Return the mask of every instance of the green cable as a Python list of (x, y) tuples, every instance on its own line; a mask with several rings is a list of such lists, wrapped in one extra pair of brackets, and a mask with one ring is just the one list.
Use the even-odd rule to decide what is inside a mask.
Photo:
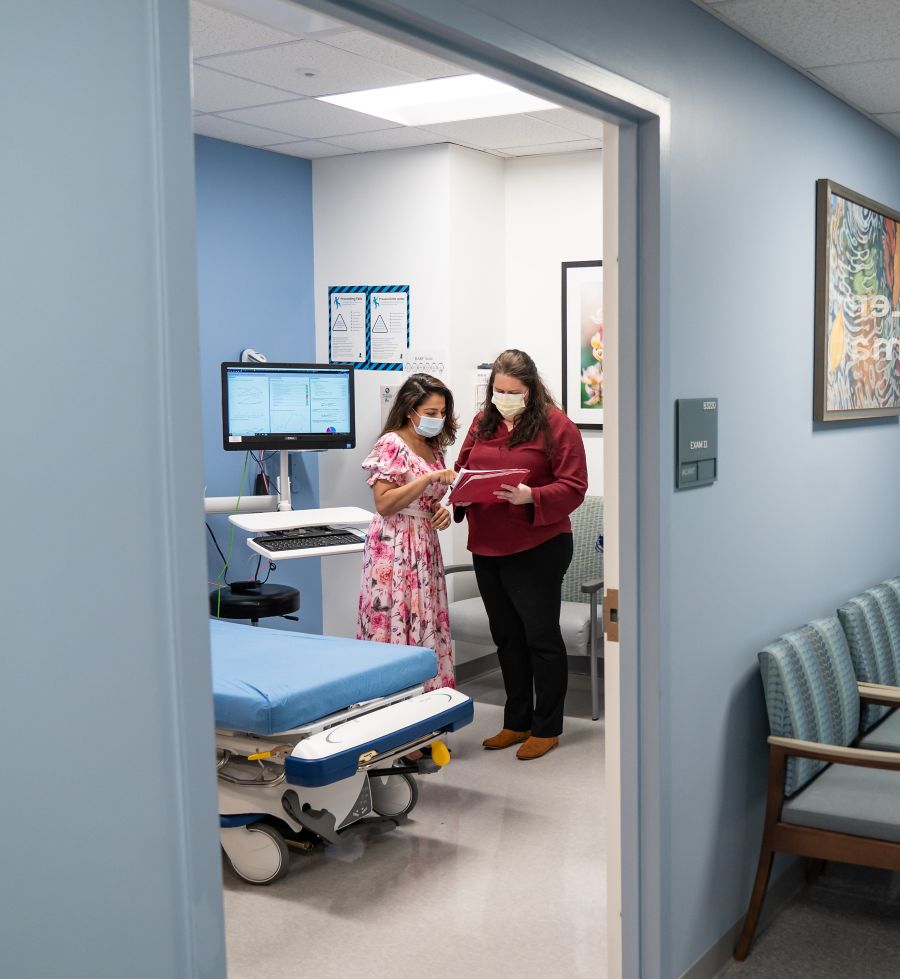
[[(225, 562), (217, 578), (217, 606), (216, 617), (220, 618), (222, 579), (228, 568), (230, 563), (233, 548), (234, 536), (234, 523), (229, 521), (230, 527), (229, 545)], [(235, 509), (233, 513), (238, 513), (250, 454), (249, 451), (245, 455), (245, 459), (243, 467)]]

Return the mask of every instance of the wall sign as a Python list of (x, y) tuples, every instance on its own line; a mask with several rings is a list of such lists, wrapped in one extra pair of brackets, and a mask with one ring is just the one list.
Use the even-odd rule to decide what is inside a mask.
[(676, 404), (676, 447), (677, 451), (676, 466), (676, 489), (683, 489), (712, 484), (718, 477), (718, 447), (717, 438), (718, 398), (699, 398), (695, 399), (677, 399)]
[(354, 285), (329, 287), (329, 364), (349, 364), (360, 370), (403, 370), (410, 346), (410, 285)]
[(329, 289), (329, 362), (334, 364), (343, 363), (361, 364), (367, 361), (367, 286), (336, 286)]

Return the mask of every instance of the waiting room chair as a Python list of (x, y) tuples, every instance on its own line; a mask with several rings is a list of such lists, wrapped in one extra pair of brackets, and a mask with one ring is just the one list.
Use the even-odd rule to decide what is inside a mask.
[(837, 617), (819, 619), (781, 637), (758, 654), (770, 725), (768, 794), (763, 838), (756, 877), (744, 927), (733, 957), (740, 961), (747, 956), (756, 929), (776, 852), (795, 854), (818, 862), (830, 860), (900, 871), (900, 752), (876, 750), (854, 745), (858, 737), (861, 703), (900, 706), (900, 689), (858, 684), (844, 631)]
[[(882, 583), (849, 600), (836, 611), (846, 637), (856, 677), (861, 689), (876, 697), (886, 687), (894, 688), (900, 685), (900, 577)], [(900, 711), (894, 711), (887, 707), (870, 703), (862, 706), (860, 726), (861, 735), (859, 746), (900, 752)]]
[[(602, 636), (601, 614), (603, 583), (603, 557), (596, 544), (603, 531), (603, 497), (589, 495), (571, 516), (574, 547), (573, 559), (563, 580), (560, 625), (567, 652), (571, 656), (587, 655), (590, 659), (592, 718), (598, 720), (600, 712), (599, 683), (599, 648)], [(449, 604), (451, 635), (456, 640), (496, 648), (490, 633), (487, 614), (480, 596), (457, 599)], [(445, 574), (474, 573), (471, 564), (447, 566)]]

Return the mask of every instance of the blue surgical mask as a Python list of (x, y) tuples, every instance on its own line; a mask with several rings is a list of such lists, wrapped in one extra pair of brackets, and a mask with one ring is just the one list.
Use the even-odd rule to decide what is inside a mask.
[(525, 409), (525, 395), (522, 393), (515, 394), (498, 392), (494, 389), (492, 397), (492, 402), (504, 419), (512, 419), (523, 413)]
[(435, 437), (441, 433), (445, 424), (445, 419), (419, 415), (416, 411), (419, 418), (419, 423), (414, 425), (415, 432), (425, 438), (431, 438)]

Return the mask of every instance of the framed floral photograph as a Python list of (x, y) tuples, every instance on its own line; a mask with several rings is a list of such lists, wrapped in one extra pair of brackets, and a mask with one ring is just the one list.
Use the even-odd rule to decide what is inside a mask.
[(603, 430), (603, 346), (604, 342), (602, 260), (562, 262), (562, 391), (563, 407), (567, 415), (581, 430)]

